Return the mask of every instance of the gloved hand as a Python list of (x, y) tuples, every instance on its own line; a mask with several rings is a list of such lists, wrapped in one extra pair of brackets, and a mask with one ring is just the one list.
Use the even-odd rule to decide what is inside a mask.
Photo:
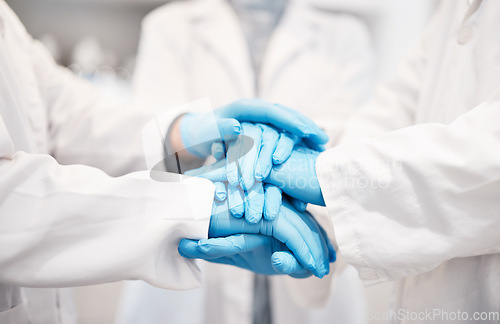
[(315, 124), (311, 120), (297, 112), (289, 108), (276, 104), (269, 103), (258, 99), (242, 99), (217, 109), (212, 112), (201, 114), (188, 114), (182, 117), (180, 124), (181, 139), (184, 147), (192, 154), (202, 159), (207, 157), (211, 151), (211, 144), (215, 141), (231, 141), (241, 133), (241, 126), (239, 122), (248, 121), (248, 122), (269, 124), (275, 127), (281, 131), (286, 131), (300, 138), (303, 138), (308, 145), (313, 148), (321, 146), (328, 141), (328, 136)]
[[(245, 122), (241, 124), (242, 126), (242, 132), (243, 136), (232, 142), (228, 143), (227, 156), (226, 162), (227, 179), (232, 186), (236, 186), (240, 185), (243, 190), (248, 190), (253, 187), (255, 180), (255, 169), (263, 141), (263, 131), (260, 125)], [(277, 136), (268, 144), (274, 148), (277, 142)], [(270, 138), (265, 141), (269, 142)]]
[(302, 146), (298, 146), (294, 150), (288, 160), (282, 164), (273, 167), (269, 176), (264, 181), (280, 188), (286, 194), (303, 202), (324, 206), (325, 204), (317, 177), (315, 166), (316, 160), (319, 152), (307, 148)]
[[(282, 201), (282, 192), (278, 187), (268, 184), (263, 185), (263, 182), (255, 182), (254, 186), (249, 191), (245, 192), (239, 187), (234, 187), (225, 182), (215, 181), (215, 200), (222, 202), (227, 198), (230, 212), (235, 218), (240, 218), (244, 215), (246, 220), (251, 223), (258, 223), (263, 217), (267, 220), (273, 220), (279, 213)], [(291, 203), (297, 210), (301, 211), (305, 210), (303, 203), (295, 200)]]
[[(239, 158), (235, 158), (234, 166), (238, 163), (239, 168), (235, 167), (237, 174), (239, 169), (244, 173), (249, 174), (253, 185), (249, 190), (244, 191), (238, 184), (234, 185), (227, 183), (227, 190), (225, 183), (220, 181), (213, 181), (216, 187), (215, 194), (215, 199), (219, 201), (224, 201), (227, 197), (231, 214), (240, 219), (244, 214), (247, 221), (253, 223), (258, 223), (263, 217), (268, 220), (272, 220), (278, 215), (281, 204), (281, 190), (275, 186), (269, 185), (263, 186), (262, 182), (255, 182), (253, 176), (253, 165), (257, 165), (263, 158), (269, 166), (263, 178), (267, 177), (271, 169), (272, 164), (271, 159), (279, 137), (278, 133), (272, 128), (262, 124), (256, 125), (246, 123), (242, 123), (244, 133), (248, 134), (249, 129), (254, 132), (253, 143), (262, 133), (262, 146), (259, 144), (257, 149), (242, 151), (251, 151)], [(225, 157), (225, 145), (221, 142), (215, 142), (212, 146), (212, 155), (219, 161)], [(186, 175), (197, 175), (196, 170), (186, 172)], [(299, 209), (303, 211), (300, 204), (298, 204)], [(256, 156), (260, 150), (259, 157)]]
[[(224, 184), (227, 180), (226, 165), (226, 161), (220, 160), (211, 165), (187, 171), (185, 175), (200, 177), (213, 181), (216, 186), (215, 199), (221, 202), (227, 197), (230, 213), (237, 218), (241, 218), (244, 214), (246, 220), (251, 223), (258, 223), (263, 217), (267, 220), (273, 220), (279, 212), (282, 199), (282, 190), (276, 186), (269, 184), (265, 184), (256, 181), (251, 189), (245, 192), (241, 187), (232, 185), (227, 182), (227, 192)], [(289, 202), (300, 212), (306, 211), (307, 203), (289, 196)]]
[(214, 141), (227, 140), (227, 141), (234, 140), (241, 132), (241, 127), (240, 122), (232, 118), (216, 118), (213, 111), (208, 113), (192, 113), (184, 115), (180, 121), (180, 137), (184, 148), (191, 154), (201, 159), (205, 159), (210, 155), (211, 145)]
[(267, 124), (274, 127), (280, 132), (288, 132), (297, 136), (305, 139), (305, 144), (314, 149), (320, 147), (328, 142), (328, 135), (322, 130), (311, 120), (298, 112), (294, 110), (279, 104), (270, 103), (260, 99), (240, 99), (228, 105), (215, 110), (216, 118), (234, 118), (241, 122), (247, 122)]
[[(251, 223), (257, 223), (261, 221), (262, 217), (266, 220), (270, 221), (274, 220), (279, 213), (282, 201), (282, 193), (280, 189), (272, 185), (267, 184), (265, 185), (261, 182), (255, 182), (254, 186), (249, 190), (245, 192), (244, 202), (245, 210), (245, 219)], [(229, 198), (234, 200), (234, 197)]]
[[(281, 140), (277, 131), (271, 127), (263, 124), (253, 124), (244, 122), (242, 125), (242, 134), (252, 140), (239, 139), (228, 144), (226, 166), (227, 178), (232, 192), (229, 196), (229, 202), (231, 213), (236, 217), (241, 217), (243, 209), (240, 206), (244, 205), (244, 209), (245, 219), (252, 223), (258, 223), (263, 217), (268, 220), (274, 219), (278, 212), (281, 204), (281, 192), (278, 188), (271, 186), (263, 187), (261, 180), (266, 178), (270, 173), (273, 163), (273, 158), (276, 157), (281, 160), (286, 160), (291, 153), (294, 143), (293, 141)], [(239, 183), (241, 189), (237, 188)], [(266, 201), (266, 209), (264, 207)]]
[(329, 262), (330, 258), (329, 253), (329, 240), (324, 232), (311, 215), (306, 212), (297, 212), (288, 201), (283, 201), (279, 214), (274, 220), (270, 221), (264, 220), (256, 224), (251, 224), (241, 219), (233, 217), (229, 214), (227, 202), (222, 202), (214, 201), (214, 205), (210, 222), (209, 234), (209, 238), (225, 237), (237, 234), (261, 234), (273, 237), (286, 245), (292, 252), (303, 267), (311, 272), (320, 278), (329, 273)]
[(296, 278), (303, 278), (311, 276), (311, 272), (303, 268), (285, 245), (274, 238), (268, 236), (256, 234), (241, 234), (221, 238), (203, 239), (198, 241), (186, 239), (182, 239), (179, 245), (178, 251), (182, 257), (203, 259), (212, 262), (232, 265), (252, 271), (256, 273), (267, 275), (286, 274)]

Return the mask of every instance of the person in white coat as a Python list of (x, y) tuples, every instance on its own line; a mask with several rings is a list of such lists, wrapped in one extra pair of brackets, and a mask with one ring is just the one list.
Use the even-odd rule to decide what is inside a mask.
[[(183, 181), (167, 182), (153, 181), (149, 168), (164, 157), (164, 140), (167, 133), (173, 149), (183, 155), (180, 130), (183, 112), (191, 112), (188, 106), (164, 112), (158, 120), (157, 111), (113, 105), (101, 96), (97, 90), (56, 64), (45, 48), (28, 34), (20, 21), (4, 1), (0, 1), (0, 290), (0, 324), (63, 324), (75, 322), (68, 291), (59, 288), (129, 279), (141, 279), (159, 287), (173, 289), (188, 289), (198, 286), (200, 281), (199, 269), (193, 262), (180, 256), (178, 252), (179, 241), (183, 238), (207, 238), (215, 188), (212, 183), (198, 179)], [(164, 125), (156, 128), (143, 140), (142, 131), (144, 125)], [(207, 117), (235, 110), (207, 111)], [(150, 143), (160, 143), (153, 150)], [(300, 115), (294, 124), (305, 118)], [(202, 118), (205, 126), (209, 118)], [(266, 116), (271, 110), (266, 106)]]
[(286, 182), (282, 182), (284, 192), (301, 199), (306, 195), (323, 198), (332, 220), (337, 246), (344, 259), (356, 268), (361, 279), (372, 284), (384, 281), (396, 281), (394, 301), (392, 312), (371, 315), (372, 320), (387, 320), (392, 323), (463, 322), (500, 323), (500, 219), (499, 215), (500, 175), (500, 2), (492, 0), (457, 1), (442, 1), (419, 46), (401, 67), (399, 76), (379, 89), (376, 100), (367, 106), (349, 123), (338, 145), (320, 154), (301, 149), (296, 151), (271, 179), (286, 178), (287, 163), (307, 163), (310, 167), (300, 176), (318, 180), (320, 186), (295, 191)]
[[(328, 128), (330, 137), (334, 140), (354, 109), (370, 96), (374, 73), (374, 62), (369, 33), (362, 21), (348, 14), (326, 12), (316, 8), (308, 1), (195, 0), (176, 2), (160, 7), (145, 18), (133, 82), (134, 97), (139, 104), (159, 107), (172, 106), (202, 97), (209, 97), (216, 107), (241, 97), (257, 97), (291, 106)], [(129, 283), (125, 286), (117, 322), (121, 324), (144, 323), (235, 323), (250, 324), (254, 319), (254, 275), (250, 272), (222, 265), (204, 264), (204, 288), (182, 292), (161, 290), (140, 282)], [(271, 311), (274, 324), (317, 323), (335, 314), (341, 323), (364, 323), (364, 296), (355, 272), (348, 270), (338, 275), (332, 292), (331, 287), (332, 275), (321, 280), (311, 279), (302, 280), (271, 278)], [(327, 220), (326, 211), (316, 208), (316, 217)], [(194, 307), (203, 311), (189, 312)]]

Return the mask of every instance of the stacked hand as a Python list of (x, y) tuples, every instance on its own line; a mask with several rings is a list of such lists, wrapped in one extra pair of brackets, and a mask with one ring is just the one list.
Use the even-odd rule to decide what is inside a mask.
[(329, 262), (335, 261), (335, 252), (323, 230), (307, 212), (300, 212), (296, 210), (285, 200), (278, 216), (272, 221), (263, 220), (256, 224), (249, 223), (243, 219), (239, 219), (230, 215), (226, 202), (215, 202), (210, 223), (209, 239), (194, 241), (185, 239), (181, 241), (179, 248), (180, 254), (188, 258), (200, 258), (219, 263), (231, 264), (263, 274), (288, 274), (295, 277), (306, 277), (312, 274), (321, 277), (329, 273)]
[[(295, 277), (304, 277), (312, 274), (321, 277), (329, 272), (329, 263), (335, 259), (335, 253), (325, 233), (310, 214), (304, 211), (308, 203), (324, 204), (314, 167), (316, 158), (328, 138), (312, 121), (291, 109), (259, 100), (241, 100), (214, 111), (221, 138), (217, 140), (204, 140), (208, 132), (202, 121), (207, 118), (202, 115), (185, 115), (181, 122), (182, 141), (187, 150), (199, 157), (206, 157), (210, 152), (218, 161), (211, 165), (185, 173), (210, 179), (216, 184), (214, 208), (211, 220), (209, 239), (198, 241), (182, 240), (179, 249), (180, 254), (189, 258), (201, 258), (212, 262), (232, 264), (263, 274), (289, 274)], [(192, 152), (188, 145), (195, 142), (199, 143)], [(282, 190), (288, 197), (282, 198)]]

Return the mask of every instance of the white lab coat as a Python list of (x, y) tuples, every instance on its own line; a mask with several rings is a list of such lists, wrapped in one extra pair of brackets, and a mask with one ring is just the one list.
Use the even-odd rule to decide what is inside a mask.
[[(379, 90), (377, 99), (357, 116), (346, 129), (343, 144), (321, 154), (317, 162), (317, 173), (333, 223), (339, 250), (345, 259), (357, 269), (361, 278), (372, 283), (396, 279), (394, 310), (419, 315), (434, 311), (448, 314), (433, 318), (438, 323), (454, 323), (459, 311), (473, 321), (474, 312), (500, 312), (500, 149), (500, 2), (487, 0), (474, 2), (462, 1), (443, 1), (419, 47), (401, 68), (399, 77)], [(429, 322), (427, 316), (415, 321), (405, 316), (392, 318), (392, 322), (404, 323)], [(483, 323), (499, 323), (498, 316)]]
[[(56, 65), (46, 50), (29, 36), (19, 20), (4, 1), (0, 1), (0, 271), (0, 324), (44, 323), (73, 323), (75, 318), (66, 291), (51, 288), (102, 283), (126, 279), (141, 279), (163, 288), (187, 289), (198, 286), (200, 274), (195, 263), (180, 256), (177, 252), (178, 241), (183, 237), (206, 238), (213, 195), (213, 184), (205, 181), (166, 183), (151, 180), (147, 171), (133, 173), (118, 177), (108, 175), (120, 175), (130, 171), (147, 169), (142, 144), (142, 128), (155, 114), (146, 110), (115, 106), (106, 101), (89, 85), (73, 76), (70, 72)], [(188, 204), (191, 198), (187, 191), (199, 198), (198, 205), (204, 212), (195, 216)], [(180, 112), (171, 110), (172, 117)]]
[[(280, 23), (271, 38), (263, 60), (258, 93), (255, 88), (255, 77), (247, 44), (237, 16), (228, 2), (223, 0), (202, 0), (177, 2), (163, 6), (149, 15), (144, 22), (134, 82), (135, 99), (141, 104), (152, 106), (172, 106), (201, 97), (210, 97), (214, 106), (220, 106), (242, 97), (259, 97), (295, 108), (329, 128), (331, 138), (335, 138), (354, 108), (370, 96), (373, 74), (373, 53), (368, 32), (362, 22), (350, 15), (329, 13), (318, 10), (307, 2), (291, 0)], [(252, 318), (253, 276), (250, 272), (223, 265), (205, 264), (205, 280), (203, 289), (186, 292), (161, 291), (140, 283), (132, 283), (126, 286), (118, 322), (122, 324), (143, 323), (227, 323), (250, 324)], [(343, 282), (330, 290), (332, 276), (322, 280), (313, 279), (301, 280), (272, 277), (273, 320), (275, 324), (314, 323), (335, 316), (339, 323), (364, 323), (364, 301), (360, 285), (354, 271), (348, 271), (339, 279)], [(328, 307), (318, 310), (307, 310), (304, 306), (321, 307), (326, 303)], [(327, 213), (323, 210), (315, 214), (319, 218)], [(184, 304), (195, 310), (186, 312)]]

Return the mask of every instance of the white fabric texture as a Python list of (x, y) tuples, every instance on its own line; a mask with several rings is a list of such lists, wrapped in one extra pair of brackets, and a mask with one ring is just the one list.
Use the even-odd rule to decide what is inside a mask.
[[(142, 143), (142, 127), (156, 114), (151, 110), (117, 106), (107, 101), (91, 87), (54, 63), (46, 50), (29, 36), (21, 23), (5, 2), (0, 1), (0, 247), (0, 322), (22, 323), (27, 317), (31, 323), (72, 323), (74, 319), (65, 292), (48, 289), (21, 289), (21, 287), (52, 288), (101, 283), (125, 279), (141, 279), (160, 287), (174, 289), (187, 289), (199, 286), (200, 272), (195, 262), (181, 257), (177, 251), (178, 241), (184, 237), (196, 239), (206, 237), (214, 190), (211, 182), (195, 179), (188, 182), (163, 183), (152, 180), (146, 167)], [(186, 208), (192, 194), (199, 196), (197, 210), (203, 210), (204, 217), (192, 214), (192, 208)], [(171, 110), (171, 121), (182, 111)]]
[[(321, 154), (316, 165), (321, 186), (332, 221), (339, 250), (345, 259), (358, 270), (360, 277), (368, 283), (397, 280), (394, 309), (421, 312), (437, 309), (447, 312), (466, 312), (472, 317), (475, 312), (500, 312), (500, 218), (498, 214), (498, 198), (500, 194), (500, 84), (500, 3), (496, 1), (475, 1), (471, 4), (465, 1), (443, 1), (419, 47), (402, 66), (399, 77), (379, 89), (377, 99), (360, 112), (349, 124), (340, 145)], [(415, 323), (408, 318), (394, 318), (392, 322)], [(439, 317), (441, 324), (455, 321)], [(483, 322), (498, 323), (497, 317)]]

